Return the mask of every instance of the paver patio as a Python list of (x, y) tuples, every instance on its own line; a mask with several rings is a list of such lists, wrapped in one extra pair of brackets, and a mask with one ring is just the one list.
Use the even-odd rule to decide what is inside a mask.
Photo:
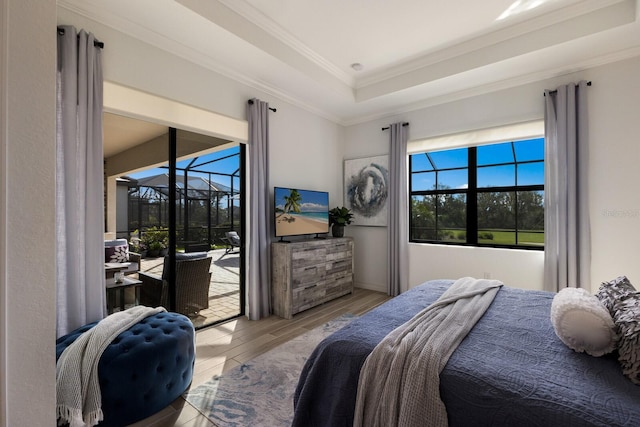
[[(238, 251), (227, 253), (225, 249), (216, 249), (208, 252), (208, 256), (212, 257), (211, 270), (212, 274), (209, 292), (209, 308), (201, 311), (194, 315), (189, 316), (196, 328), (211, 324), (222, 320), (237, 316), (240, 312), (240, 257)], [(159, 276), (162, 275), (164, 258), (144, 258), (141, 262), (141, 271)]]

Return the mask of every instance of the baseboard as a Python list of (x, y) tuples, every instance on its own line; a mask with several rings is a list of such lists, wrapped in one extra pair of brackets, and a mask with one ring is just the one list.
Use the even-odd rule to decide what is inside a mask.
[(375, 291), (385, 293), (387, 292), (386, 286), (382, 284), (376, 284), (361, 282), (355, 282), (353, 287), (360, 288)]

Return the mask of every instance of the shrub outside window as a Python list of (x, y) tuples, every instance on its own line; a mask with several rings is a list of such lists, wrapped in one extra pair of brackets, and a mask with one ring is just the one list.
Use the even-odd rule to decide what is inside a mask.
[(540, 249), (544, 249), (544, 138), (538, 138), (479, 146), (410, 154), (409, 182), (410, 188), (410, 241), (415, 242)]

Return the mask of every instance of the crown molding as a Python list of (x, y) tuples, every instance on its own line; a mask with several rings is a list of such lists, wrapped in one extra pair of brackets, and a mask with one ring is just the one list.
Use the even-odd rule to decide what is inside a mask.
[[(360, 102), (457, 74), (531, 52), (630, 23), (635, 21), (636, 13), (636, 0), (628, 0), (614, 1), (607, 0), (587, 2), (555, 12), (478, 37), (422, 57), (386, 72), (376, 74), (358, 81), (356, 87), (356, 101)], [(595, 7), (606, 2), (604, 7)]]
[(586, 71), (593, 68), (629, 59), (640, 56), (640, 47), (635, 47), (589, 59), (570, 65), (524, 75), (476, 86), (466, 89), (437, 96), (428, 97), (420, 101), (403, 105), (397, 108), (391, 108), (384, 112), (365, 115), (342, 121), (341, 124), (346, 127), (403, 115), (426, 108), (487, 94), (525, 85), (544, 81)]
[(267, 17), (244, 0), (216, 0), (243, 17), (254, 25), (262, 29), (312, 62), (349, 86), (353, 87), (355, 83), (355, 79), (350, 75), (328, 60), (310, 48), (305, 44), (285, 30), (271, 19)]
[(216, 59), (200, 51), (187, 46), (156, 32), (131, 21), (103, 10), (81, 8), (65, 0), (58, 0), (58, 6), (91, 20), (98, 22), (106, 26), (136, 39), (144, 43), (166, 51), (176, 56), (214, 72), (241, 84), (265, 93), (286, 102), (296, 106), (335, 123), (340, 123), (341, 119), (336, 115), (301, 101), (284, 89), (267, 84), (235, 69), (221, 65)]
[(365, 73), (355, 81), (355, 90), (407, 74), (428, 66), (464, 55), (541, 30), (556, 24), (564, 23), (574, 18), (622, 3), (629, 5), (635, 9), (635, 0), (589, 0), (575, 4), (514, 24), (502, 26), (501, 28), (469, 37), (463, 40), (443, 45), (436, 50), (432, 51), (413, 59), (394, 66), (386, 67), (382, 70)]
[[(308, 102), (302, 100), (290, 91), (264, 82), (252, 77), (241, 71), (222, 65), (213, 57), (131, 21), (125, 17), (115, 15), (102, 7), (87, 9), (75, 5), (79, 2), (71, 0), (58, 0), (58, 6), (94, 21), (195, 64), (248, 87), (259, 91), (342, 126), (350, 126), (366, 122), (403, 114), (433, 106), (548, 79), (640, 55), (640, 47), (604, 55), (565, 67), (522, 75), (492, 83), (480, 84), (471, 88), (436, 96), (426, 96), (420, 101), (389, 108), (380, 107), (380, 112), (351, 115), (347, 113), (338, 115), (324, 108), (319, 108)], [(635, 0), (597, 1), (580, 2), (580, 8), (565, 8), (574, 11), (578, 10), (583, 11), (583, 15), (601, 9), (603, 4), (612, 6), (632, 4), (635, 11)], [(485, 36), (481, 43), (498, 40), (513, 29), (509, 27), (503, 29), (505, 33), (494, 32)], [(452, 54), (441, 50), (433, 54), (441, 56), (429, 56), (430, 60), (454, 56), (460, 51), (454, 50)], [(479, 48), (474, 44), (481, 41), (473, 40), (458, 49), (467, 49), (471, 53)], [(544, 19), (540, 17), (540, 22), (524, 24), (518, 28), (523, 28), (526, 24), (530, 30), (543, 23)], [(549, 26), (564, 21), (559, 17), (545, 21)], [(379, 95), (380, 100), (396, 91), (393, 90)], [(559, 15), (564, 18), (571, 14), (563, 9)], [(190, 0), (177, 0), (178, 4)], [(398, 77), (403, 77), (405, 73), (400, 73)]]
[(238, 37), (248, 43), (295, 69), (328, 88), (337, 93), (353, 97), (353, 88), (351, 84), (345, 82), (324, 68), (319, 67), (317, 63), (280, 39), (261, 27), (256, 25), (242, 15), (218, 0), (174, 0), (179, 4)]

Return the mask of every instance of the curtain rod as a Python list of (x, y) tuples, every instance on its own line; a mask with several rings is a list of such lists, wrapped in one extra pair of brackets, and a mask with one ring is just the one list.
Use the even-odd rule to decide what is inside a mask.
[[(274, 108), (268, 107), (268, 109), (274, 112), (278, 111)], [(248, 104), (251, 105), (255, 102), (251, 99), (249, 101), (248, 99)]]
[[(384, 131), (390, 129), (390, 125), (389, 127), (382, 127), (382, 129), (380, 130)], [(409, 124), (408, 122), (404, 122), (402, 125), (404, 128), (404, 126), (408, 126)]]
[[(103, 48), (104, 48), (104, 43), (94, 39), (94, 47)], [(65, 33), (65, 29), (63, 28), (57, 28), (58, 34), (60, 35), (64, 35)]]
[[(587, 81), (586, 85), (591, 87), (592, 83), (591, 81)], [(551, 94), (557, 93), (557, 90), (553, 90), (548, 92)], [(543, 96), (546, 96), (546, 93), (543, 93)]]

